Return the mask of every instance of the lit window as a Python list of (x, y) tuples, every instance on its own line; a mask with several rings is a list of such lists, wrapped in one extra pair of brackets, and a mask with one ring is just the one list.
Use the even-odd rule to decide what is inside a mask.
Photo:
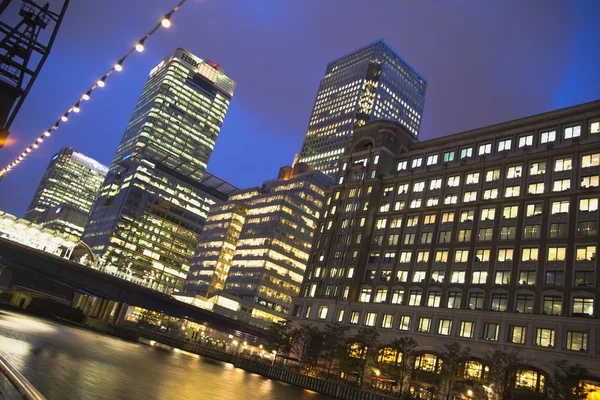
[(592, 176), (582, 177), (580, 187), (584, 189), (589, 188), (595, 188), (599, 186), (599, 177), (597, 174), (596, 176)]
[(588, 336), (587, 332), (579, 332), (567, 331), (567, 335), (566, 348), (573, 351), (587, 351)]
[(521, 261), (526, 262), (537, 262), (538, 260), (539, 249), (537, 248), (523, 248), (522, 251)]
[(454, 221), (454, 212), (444, 212), (442, 215), (442, 223), (446, 223), (450, 222), (450, 223)]
[(494, 311), (505, 311), (507, 310), (508, 300), (508, 295), (504, 293), (494, 293), (496, 294), (492, 294), (491, 305), (491, 310)]
[(600, 153), (596, 153), (594, 154), (586, 155), (582, 156), (582, 168), (586, 168), (590, 167), (599, 166), (600, 164)]
[(497, 261), (500, 262), (512, 262), (513, 256), (513, 249), (511, 248), (501, 248), (499, 249), (498, 250), (498, 254)]
[(546, 162), (544, 161), (539, 161), (541, 162), (537, 162), (531, 163), (530, 168), (530, 175), (534, 176), (544, 174), (546, 170)]
[(454, 194), (455, 195), (446, 195), (444, 198), (444, 203), (445, 205), (452, 204), (457, 204), (458, 198), (458, 196)]
[(562, 296), (544, 296), (543, 303), (543, 313), (547, 315), (561, 315), (562, 309)]
[(579, 200), (579, 211), (584, 212), (590, 212), (597, 211), (598, 209), (598, 198), (584, 198)]
[(466, 204), (466, 202), (472, 202), (477, 200), (477, 193), (476, 191), (472, 191), (470, 192), (466, 192), (465, 191), (463, 200)]
[(410, 207), (411, 209), (420, 208), (422, 204), (422, 199), (420, 198), (416, 198), (418, 199), (412, 199), (410, 203)]
[(490, 249), (476, 249), (474, 262), (489, 262)]
[(498, 143), (498, 152), (511, 150), (512, 139), (506, 139), (504, 140), (500, 140)]
[(376, 322), (377, 314), (378, 313), (372, 312), (367, 312), (365, 318), (365, 320), (364, 325), (367, 326), (374, 327)]
[(564, 130), (564, 138), (567, 139), (578, 137), (581, 135), (581, 128), (580, 124), (575, 126), (567, 127)]
[(486, 323), (485, 325), (484, 323), (483, 339), (485, 340), (492, 341), (497, 341), (498, 339), (499, 325), (494, 323)]
[(411, 163), (412, 168), (417, 168), (422, 166), (422, 163), (423, 159), (421, 158), (416, 158), (412, 160), (412, 165)]
[(411, 316), (406, 316), (406, 315), (400, 317), (399, 330), (403, 330), (407, 331), (410, 330), (411, 320)]
[(537, 373), (539, 372), (531, 370), (517, 370), (514, 376), (515, 387), (518, 389), (524, 389), (530, 391), (544, 393), (545, 376)]
[(451, 187), (458, 187), (460, 183), (460, 176), (458, 175), (456, 176), (452, 176), (448, 178), (448, 186)]
[(452, 320), (446, 319), (440, 319), (438, 323), (438, 334), (441, 335), (448, 336), (451, 334)]
[(542, 132), (540, 136), (540, 143), (545, 143), (554, 142), (556, 138), (556, 131), (545, 131), (547, 132)]
[(570, 190), (570, 179), (565, 179), (561, 180), (557, 180), (553, 182), (553, 192), (560, 192), (568, 190)]
[(455, 152), (453, 151), (447, 151), (443, 153), (443, 162), (445, 163), (454, 161), (455, 156)]
[(478, 236), (477, 240), (480, 241), (488, 241), (492, 240), (493, 234), (493, 228), (480, 228), (478, 232)]
[(600, 133), (600, 122), (592, 122), (590, 125), (590, 134), (595, 134)]
[(411, 260), (412, 252), (411, 252), (404, 251), (400, 253), (399, 259), (399, 263), (410, 263)]
[(534, 224), (532, 225), (525, 225), (523, 231), (523, 238), (526, 239), (539, 239), (541, 236), (541, 226), (538, 224)]
[(517, 295), (515, 311), (521, 313), (533, 313), (534, 295), (522, 294), (521, 295)]
[(462, 148), (460, 151), (460, 159), (471, 158), (473, 149), (472, 147), (465, 147), (467, 148)]
[(550, 262), (562, 262), (565, 260), (566, 248), (567, 247), (548, 247), (548, 252), (547, 261)]
[(358, 324), (360, 315), (360, 312), (358, 311), (352, 311), (350, 319), (350, 323), (353, 324)]
[(422, 192), (424, 189), (425, 185), (425, 181), (420, 181), (422, 182), (415, 182), (413, 185), (413, 192)]
[(522, 174), (522, 166), (518, 165), (520, 166), (513, 166), (508, 168), (506, 178), (508, 179), (521, 178)]
[(472, 272), (472, 276), (471, 283), (474, 284), (486, 284), (488, 272), (486, 271), (474, 271)]
[(465, 271), (452, 271), (451, 276), (451, 283), (465, 283)]
[(320, 319), (326, 319), (328, 311), (328, 307), (326, 306), (320, 306), (318, 312), (318, 316), (316, 316)]
[(478, 292), (474, 292), (469, 294), (469, 302), (468, 309), (483, 310), (484, 293)]
[(505, 227), (501, 227), (500, 234), (500, 240), (511, 240), (515, 239), (516, 233), (516, 227), (511, 226), (507, 226)]
[(576, 260), (579, 261), (594, 261), (596, 258), (596, 248), (595, 244), (590, 246), (577, 246), (576, 249)]
[(569, 202), (568, 200), (565, 200), (561, 201), (556, 201), (551, 203), (551, 212), (553, 215), (556, 214), (565, 214), (569, 212)]
[(536, 346), (547, 347), (554, 347), (554, 341), (555, 333), (554, 329), (537, 328), (536, 339), (536, 343), (535, 341)]
[(438, 179), (433, 179), (431, 180), (429, 185), (429, 189), (432, 190), (440, 189), (442, 185), (442, 179), (440, 178)]
[(486, 176), (485, 181), (488, 182), (494, 181), (499, 179), (500, 177), (500, 169), (494, 169), (486, 171)]
[(481, 175), (477, 172), (478, 173), (471, 173), (466, 176), (466, 183), (467, 185), (472, 184), (477, 184), (479, 181), (479, 175)]
[(420, 306), (421, 302), (422, 295), (422, 291), (418, 290), (412, 290), (410, 293), (409, 297), (409, 301), (408, 305), (411, 306)]
[(487, 154), (491, 154), (492, 147), (492, 143), (488, 143), (486, 144), (479, 145), (478, 152), (478, 156), (482, 156)]
[(503, 207), (503, 218), (506, 219), (510, 219), (517, 218), (518, 214), (518, 206), (514, 205), (516, 206), (507, 206)]
[[(417, 270), (413, 272), (413, 277), (412, 281), (416, 283), (421, 283), (425, 281), (426, 271), (422, 270)], [(419, 260), (416, 261), (419, 262)]]
[(481, 210), (481, 220), (494, 220), (495, 212), (495, 208), (485, 208)]
[(428, 308), (429, 307), (436, 307), (436, 308), (440, 307), (441, 296), (441, 292), (437, 291), (431, 291), (433, 292), (429, 292), (427, 303)]
[(372, 289), (368, 287), (364, 288), (362, 288), (360, 294), (359, 298), (359, 302), (370, 302), (371, 299)]
[(519, 344), (525, 344), (526, 332), (526, 327), (520, 326), (511, 326), (510, 329), (509, 337), (509, 341), (510, 343)]
[(408, 161), (406, 160), (402, 160), (404, 161), (399, 161), (397, 165), (397, 171), (407, 170)]
[(507, 186), (505, 190), (505, 198), (515, 197), (519, 196), (520, 192), (520, 186)]
[(584, 297), (573, 297), (573, 304), (572, 313), (574, 314), (593, 315), (593, 298), (589, 297), (590, 298)]
[(528, 194), (543, 194), (544, 192), (544, 183), (542, 182), (538, 183), (533, 183), (529, 184), (528, 189)]
[(438, 163), (438, 154), (434, 154), (433, 155), (429, 155), (428, 154), (426, 163), (429, 167), (429, 165), (434, 165)]
[(391, 329), (393, 324), (393, 314), (383, 314), (383, 316), (381, 326), (383, 328)]
[(509, 285), (510, 283), (510, 278), (511, 272), (509, 271), (496, 271), (494, 282), (495, 284), (500, 285)]
[(425, 317), (420, 317), (419, 319), (418, 332), (430, 332), (431, 324), (431, 318)]
[(483, 198), (484, 200), (497, 199), (498, 197), (498, 189), (496, 188), (492, 188), (494, 189), (488, 189), (484, 191)]
[(462, 293), (460, 292), (449, 292), (448, 295), (447, 308), (460, 309), (461, 307)]
[(460, 217), (460, 221), (461, 223), (466, 222), (472, 222), (474, 218), (474, 210), (464, 210), (466, 211), (462, 211)]
[(459, 242), (469, 242), (471, 239), (471, 232), (473, 232), (469, 229), (463, 229), (458, 231), (457, 240)]
[(409, 189), (409, 184), (407, 183), (405, 184), (400, 184), (398, 187), (397, 194), (404, 194), (408, 193)]
[(428, 197), (427, 200), (426, 206), (429, 207), (437, 206), (439, 203), (439, 196), (430, 196), (432, 197)]
[(475, 323), (470, 321), (461, 321), (459, 336), (461, 337), (468, 338), (473, 338), (474, 334), (474, 331)]
[(520, 148), (533, 145), (533, 135), (525, 135), (527, 136), (523, 136), (519, 137), (518, 142), (518, 147)]
[(526, 216), (529, 217), (538, 216), (542, 214), (542, 209), (543, 207), (542, 203), (531, 203), (533, 204), (528, 204), (526, 207)]
[(555, 162), (554, 171), (556, 172), (567, 171), (572, 169), (572, 158), (568, 157), (570, 158), (566, 158), (556, 159)]
[(404, 291), (403, 289), (394, 289), (392, 292), (392, 294), (390, 302), (392, 304), (401, 304), (403, 299)]

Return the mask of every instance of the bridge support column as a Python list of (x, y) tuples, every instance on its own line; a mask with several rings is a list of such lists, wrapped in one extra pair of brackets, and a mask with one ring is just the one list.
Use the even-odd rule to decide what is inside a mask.
[(73, 298), (71, 302), (71, 307), (77, 308), (81, 299), (83, 296), (81, 293), (75, 292), (73, 296)]
[(119, 308), (118, 313), (115, 313), (116, 319), (115, 317), (114, 324), (120, 326), (123, 324), (127, 312), (129, 307), (129, 304), (125, 303), (120, 303), (120, 307)]
[(103, 311), (101, 315), (102, 316), (98, 318), (102, 320), (103, 321), (108, 322), (110, 317), (111, 311), (114, 306), (114, 302), (111, 300), (107, 300)]
[(91, 308), (89, 316), (92, 318), (96, 318), (99, 311), (99, 309), (102, 303), (103, 298), (95, 298), (95, 300), (92, 307)]
[(91, 296), (88, 296), (84, 306), (83, 309), (83, 311), (84, 315), (88, 316), (94, 304), (94, 300), (97, 299)]

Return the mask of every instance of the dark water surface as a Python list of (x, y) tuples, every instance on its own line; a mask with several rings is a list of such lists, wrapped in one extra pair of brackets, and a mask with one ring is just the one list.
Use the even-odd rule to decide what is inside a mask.
[(198, 399), (321, 400), (332, 398), (276, 381), (235, 368), (231, 365), (203, 358), (193, 354), (129, 342), (73, 327), (62, 325), (51, 321), (0, 309), (0, 352), (27, 377), (30, 381), (48, 400), (105, 399), (117, 400), (122, 399), (178, 399), (187, 400)]

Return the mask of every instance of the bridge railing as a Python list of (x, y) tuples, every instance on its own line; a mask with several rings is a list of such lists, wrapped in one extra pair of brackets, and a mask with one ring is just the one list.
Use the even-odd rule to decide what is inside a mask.
[[(0, 372), (12, 386), (12, 388), (21, 396), (15, 397), (24, 400), (45, 400), (44, 396), (8, 361), (5, 357), (0, 354)], [(0, 393), (1, 396), (5, 393)]]

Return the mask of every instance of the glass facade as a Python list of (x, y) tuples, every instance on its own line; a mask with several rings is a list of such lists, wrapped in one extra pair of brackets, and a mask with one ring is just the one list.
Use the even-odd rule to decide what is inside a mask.
[[(41, 181), (25, 214), (25, 219), (41, 224), (61, 232), (80, 236), (82, 232), (98, 192), (108, 171), (108, 167), (82, 154), (65, 147), (53, 156), (42, 177)], [(67, 208), (70, 212), (66, 213)]]
[(328, 64), (324, 78), (321, 82), (303, 145), (298, 161), (306, 163), (327, 174), (333, 176), (338, 170), (337, 162), (342, 155), (346, 141), (352, 134), (355, 127), (364, 125), (368, 121), (382, 119), (395, 121), (403, 125), (416, 137), (419, 130), (424, 104), (427, 81), (382, 39), (370, 44)]
[(303, 172), (301, 167), (298, 173), (267, 182), (260, 188), (254, 188), (232, 195), (227, 203), (215, 206), (211, 210), (192, 263), (185, 289), (208, 297), (223, 292), (245, 302), (252, 317), (267, 320), (278, 320), (288, 317), (292, 297), (298, 295), (309, 254), (320, 209), (323, 203), (325, 188), (332, 180), (318, 171)]
[(121, 141), (102, 187), (82, 238), (100, 258), (100, 262), (133, 275), (148, 286), (158, 290), (169, 291), (180, 289), (188, 272), (191, 260), (209, 209), (213, 205), (224, 201), (238, 189), (204, 171), (209, 159), (236, 84), (225, 75), (221, 67), (211, 61), (200, 59), (179, 47), (152, 70)]

